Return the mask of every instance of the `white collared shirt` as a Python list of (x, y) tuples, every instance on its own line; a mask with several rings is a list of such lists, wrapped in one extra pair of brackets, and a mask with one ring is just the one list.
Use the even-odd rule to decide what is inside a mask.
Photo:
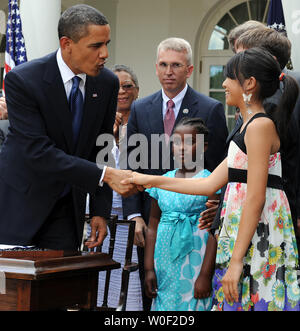
[[(80, 85), (79, 83), (80, 92), (81, 90), (83, 96), (83, 100), (84, 100), (85, 94), (85, 90), (86, 74), (84, 73), (79, 74), (75, 75), (62, 58), (61, 49), (59, 48), (56, 55), (58, 66), (62, 79), (65, 89), (67, 98), (69, 101), (69, 98), (73, 83), (72, 80), (74, 76), (77, 76), (81, 78)], [(105, 165), (103, 168), (102, 175), (100, 179), (99, 184), (101, 186), (103, 186), (103, 180), (105, 173), (107, 167)]]
[[(185, 88), (177, 95), (172, 99), (175, 105), (174, 109), (175, 119), (177, 118), (178, 114), (182, 104), (183, 98), (184, 98), (187, 91), (188, 85), (186, 84)], [(165, 93), (163, 89), (162, 90), (162, 100), (163, 98), (162, 106), (162, 110), (163, 118), (165, 117), (167, 110), (167, 103), (170, 99)], [(141, 215), (140, 213), (136, 213), (128, 216), (128, 220), (130, 220), (136, 217), (141, 217)]]
[[(177, 118), (182, 102), (185, 95), (187, 91), (188, 85), (186, 84), (185, 88), (177, 95), (172, 99), (175, 105), (174, 109), (175, 119)], [(163, 89), (162, 90), (162, 100), (163, 98), (162, 110), (163, 118), (165, 117), (167, 110), (167, 103), (170, 99), (165, 93)]]
[(77, 76), (81, 78), (80, 82), (79, 87), (82, 93), (84, 100), (85, 94), (85, 90), (86, 74), (84, 73), (79, 74), (75, 75), (72, 71), (64, 61), (62, 57), (61, 50), (60, 48), (59, 48), (56, 56), (59, 69), (64, 85), (67, 97), (68, 100), (69, 98), (73, 82), (72, 83), (73, 76)]

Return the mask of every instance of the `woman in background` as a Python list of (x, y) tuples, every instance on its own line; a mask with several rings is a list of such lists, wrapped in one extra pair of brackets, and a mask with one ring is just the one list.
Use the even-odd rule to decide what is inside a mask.
[[(115, 167), (119, 169), (119, 162), (120, 150), (125, 137), (130, 110), (131, 105), (138, 96), (139, 88), (138, 80), (132, 69), (124, 65), (114, 65), (112, 71), (118, 76), (120, 85), (118, 97), (116, 117), (113, 130), (115, 139), (114, 145), (112, 152), (115, 162)], [(125, 253), (127, 245), (127, 236), (128, 230), (127, 226), (119, 225), (117, 228), (113, 259), (121, 263), (121, 268), (111, 271), (108, 299), (108, 307), (117, 308), (120, 295), (122, 270), (125, 260)], [(139, 274), (139, 270), (130, 273), (126, 310), (129, 311), (139, 311), (143, 310), (141, 283)], [(117, 215), (119, 220), (123, 220), (122, 196), (113, 190), (113, 197), (111, 215)], [(97, 305), (102, 306), (104, 292), (105, 278), (106, 272), (99, 272), (98, 296)], [(108, 251), (110, 235), (108, 234), (103, 243), (102, 250), (104, 253)], [(138, 263), (137, 250), (136, 245), (133, 246), (132, 261)]]

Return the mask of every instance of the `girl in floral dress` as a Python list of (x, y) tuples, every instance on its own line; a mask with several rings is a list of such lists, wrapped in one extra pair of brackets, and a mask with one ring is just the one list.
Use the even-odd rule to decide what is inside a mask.
[[(237, 54), (226, 65), (226, 79), (223, 84), (227, 104), (238, 107), (241, 111), (244, 123), (240, 131), (234, 137), (229, 146), (228, 156), (209, 177), (202, 179), (182, 179), (134, 174), (130, 182), (150, 187), (159, 187), (164, 189), (187, 194), (208, 194), (217, 190), (228, 182), (221, 215), (221, 224), (217, 236), (217, 249), (214, 279), (213, 310), (267, 310), (271, 311), (292, 310), (300, 310), (300, 293), (297, 277), (298, 251), (288, 202), (282, 187), (280, 145), (284, 141), (286, 129), (299, 92), (297, 84), (292, 77), (282, 74), (278, 63), (271, 54), (262, 49), (253, 48)], [(280, 88), (280, 81), (283, 86), (282, 96), (278, 106), (264, 108), (263, 101), (274, 94)]]

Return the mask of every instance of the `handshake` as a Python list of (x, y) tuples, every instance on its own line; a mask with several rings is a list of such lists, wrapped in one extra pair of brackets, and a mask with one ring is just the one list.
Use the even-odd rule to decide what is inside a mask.
[(107, 167), (104, 176), (103, 181), (108, 184), (111, 188), (113, 190), (125, 197), (127, 197), (138, 192), (138, 191), (142, 191), (146, 188), (152, 187), (147, 183), (147, 178), (152, 177), (148, 175), (143, 175), (133, 171), (129, 170), (121, 170), (109, 167)]

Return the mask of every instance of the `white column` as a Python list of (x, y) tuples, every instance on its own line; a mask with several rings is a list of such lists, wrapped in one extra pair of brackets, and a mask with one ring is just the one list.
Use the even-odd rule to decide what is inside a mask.
[(41, 57), (56, 50), (59, 46), (57, 27), (61, 12), (61, 0), (20, 0), (20, 12), (22, 23), (22, 28), (24, 37), (28, 60)]
[(293, 66), (295, 71), (300, 71), (300, 42), (299, 44), (300, 36), (300, 0), (282, 0), (283, 9), (288, 37), (292, 44), (292, 53), (291, 58)]

